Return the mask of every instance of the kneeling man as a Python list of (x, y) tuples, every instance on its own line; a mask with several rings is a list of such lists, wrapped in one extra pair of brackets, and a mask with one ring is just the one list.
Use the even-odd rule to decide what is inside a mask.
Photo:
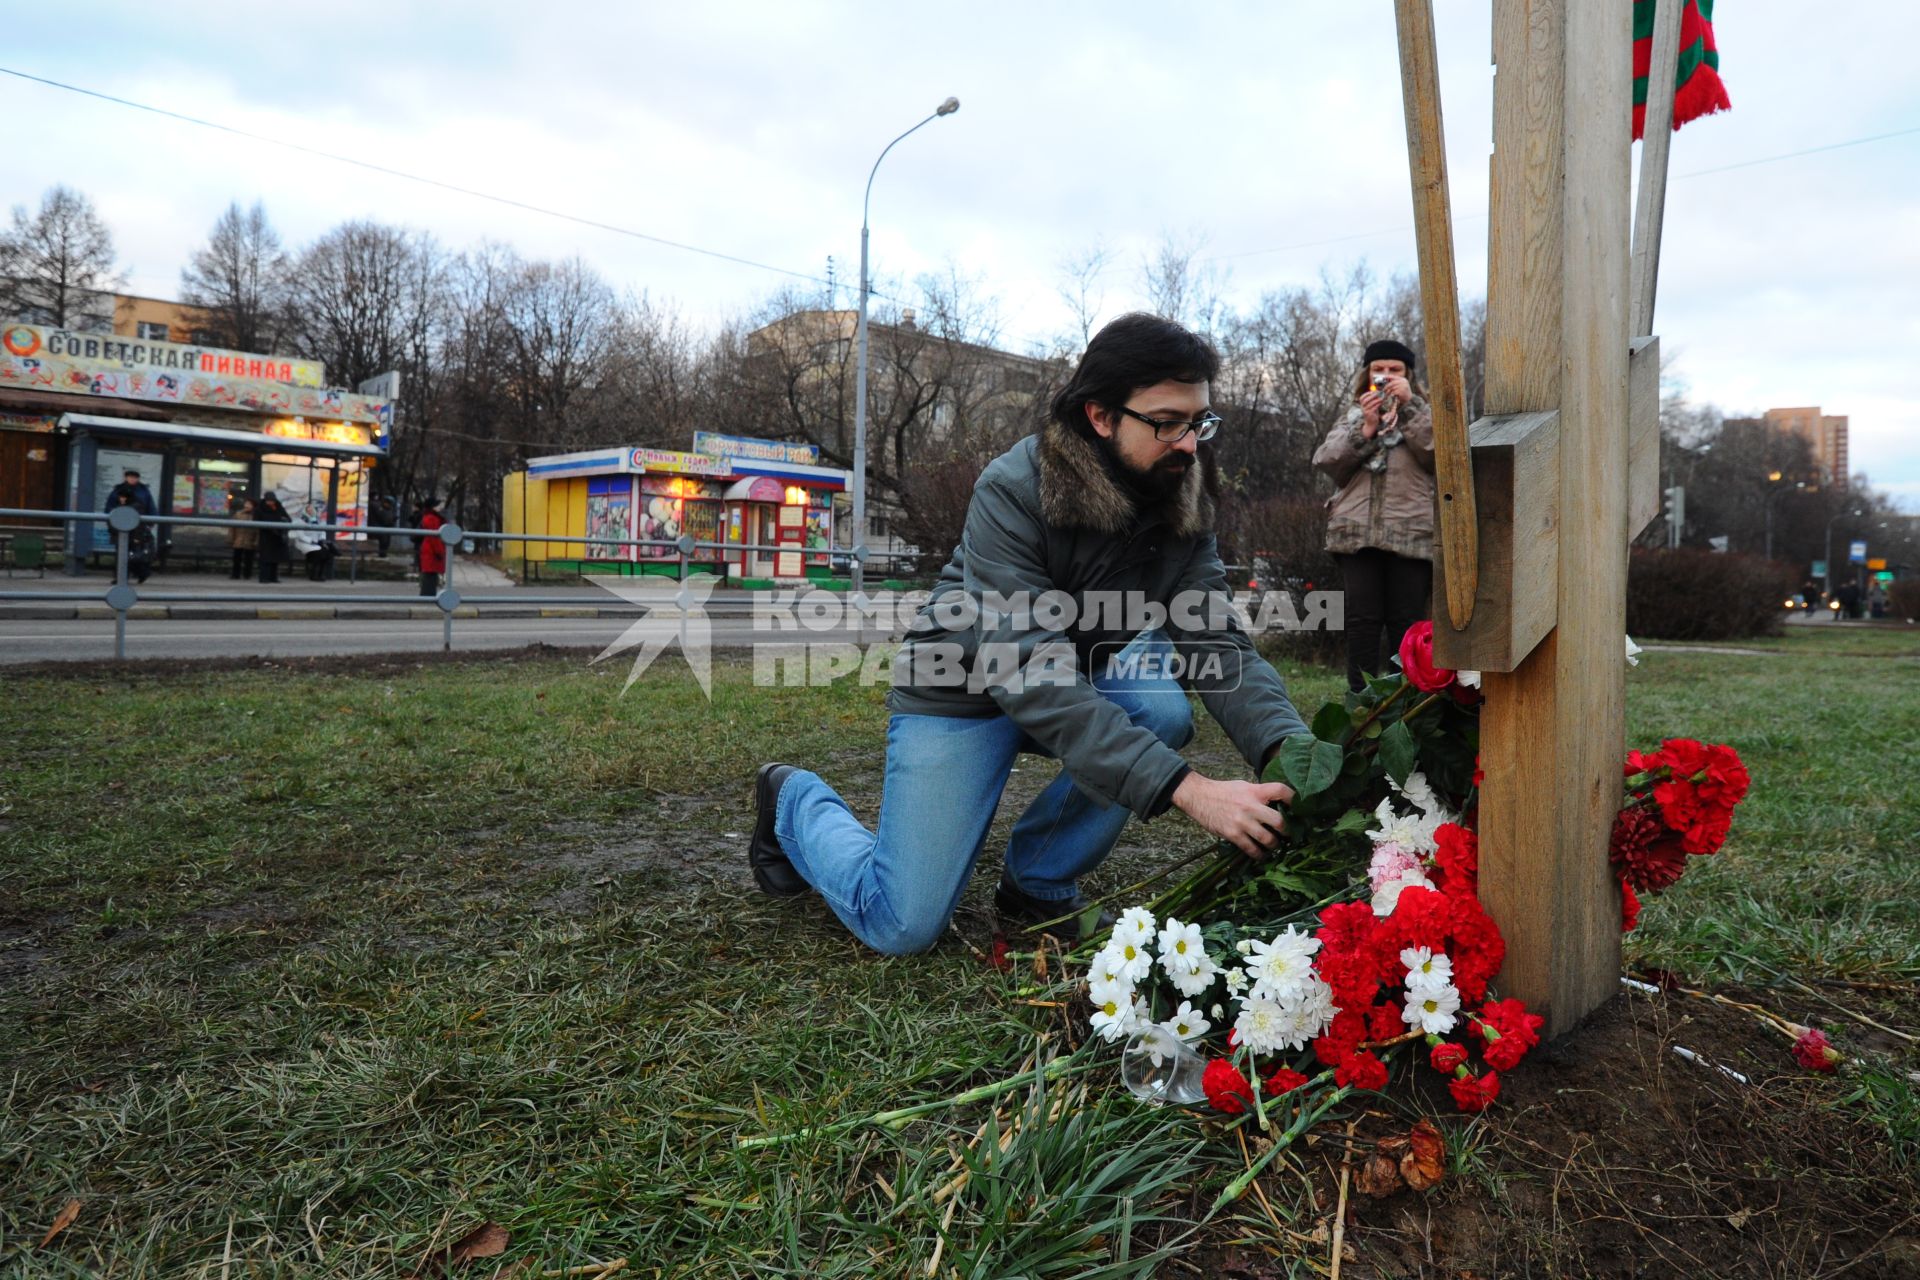
[(853, 933), (877, 951), (899, 955), (929, 949), (945, 930), (981, 850), (1017, 754), (1053, 756), (1063, 768), (1017, 820), (1009, 841), (996, 903), (1003, 920), (1022, 927), (1068, 917), (1051, 931), (1073, 940), (1104, 926), (1076, 885), (1111, 852), (1130, 814), (1149, 819), (1171, 807), (1255, 857), (1273, 847), (1292, 793), (1286, 785), (1206, 778), (1178, 754), (1192, 736), (1191, 688), (1257, 772), (1291, 735), (1307, 732), (1276, 671), (1258, 655), (1235, 617), (1212, 526), (1210, 441), (1222, 423), (1209, 402), (1219, 358), (1207, 341), (1171, 321), (1136, 313), (1113, 321), (1094, 337), (1042, 429), (988, 465), (976, 485), (961, 539), (895, 660), (878, 829), (869, 831), (819, 775), (784, 763), (762, 766), (756, 784), (758, 816), (748, 856), (759, 887), (776, 896), (817, 891)]

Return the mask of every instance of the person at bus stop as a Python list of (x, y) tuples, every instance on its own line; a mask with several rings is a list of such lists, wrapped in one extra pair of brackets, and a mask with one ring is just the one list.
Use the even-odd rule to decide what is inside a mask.
[(278, 568), (287, 558), (287, 526), (291, 525), (291, 516), (275, 493), (268, 493), (260, 500), (254, 515), (254, 520), (262, 526), (258, 531), (259, 580), (262, 584), (279, 582)]
[[(254, 575), (256, 554), (259, 546), (259, 530), (250, 527), (230, 526), (226, 532), (232, 555), (230, 579), (244, 580)], [(241, 521), (253, 521), (255, 517), (255, 502), (249, 497), (239, 497), (234, 503), (228, 518)]]
[(1416, 378), (1414, 351), (1396, 340), (1384, 339), (1368, 345), (1351, 389), (1354, 402), (1332, 427), (1314, 455), (1312, 464), (1332, 478), (1337, 490), (1327, 505), (1329, 516), (1326, 546), (1343, 572), (1348, 684), (1356, 693), (1365, 688), (1365, 677), (1383, 671), (1383, 655), (1396, 654), (1405, 631), (1430, 612), (1435, 496), (1432, 424), (1424, 393)]
[[(127, 535), (128, 558), (127, 563), (128, 576), (136, 583), (143, 584), (150, 577), (154, 540), (151, 527), (143, 522)], [(133, 494), (120, 486), (116, 486), (114, 500), (109, 509), (124, 506), (138, 508)]]
[(433, 597), (439, 594), (441, 577), (446, 571), (446, 543), (434, 533), (446, 523), (439, 512), (440, 502), (437, 498), (429, 497), (422, 500), (417, 525), (427, 533), (417, 539), (420, 576), (420, 596)]
[(336, 554), (332, 536), (319, 528), (309, 515), (304, 514), (295, 520), (289, 538), (292, 549), (304, 563), (308, 580), (314, 582), (330, 581), (332, 562)]
[(1284, 784), (1208, 778), (1180, 756), (1194, 729), (1188, 689), (1197, 693), (1252, 769), (1261, 770), (1289, 737), (1307, 732), (1275, 670), (1259, 656), (1234, 615), (1213, 527), (1211, 440), (1222, 422), (1210, 406), (1219, 357), (1202, 337), (1158, 316), (1129, 314), (1097, 333), (1041, 428), (988, 465), (975, 486), (960, 540), (894, 662), (878, 827), (870, 830), (818, 774), (788, 764), (764, 764), (756, 779), (757, 816), (747, 856), (759, 888), (777, 897), (815, 892), (866, 945), (889, 955), (927, 950), (944, 934), (979, 856), (1019, 752), (1057, 758), (1062, 768), (1013, 824), (995, 903), (1002, 923), (1078, 940), (1110, 923), (1077, 885), (1112, 851), (1128, 821), (1178, 808), (1205, 830), (1256, 857), (1275, 847), (1293, 791)]
[(139, 470), (128, 467), (123, 474), (123, 480), (109, 491), (103, 509), (109, 513), (120, 504), (122, 495), (130, 497), (132, 506), (144, 516), (154, 516), (158, 511), (151, 490), (142, 479)]

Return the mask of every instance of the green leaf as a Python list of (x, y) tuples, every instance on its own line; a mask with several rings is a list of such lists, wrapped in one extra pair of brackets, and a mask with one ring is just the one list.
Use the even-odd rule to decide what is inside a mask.
[(1372, 819), (1370, 814), (1360, 809), (1349, 809), (1333, 824), (1332, 831), (1341, 834), (1359, 834), (1367, 830)]
[(1352, 718), (1344, 706), (1335, 702), (1329, 702), (1323, 706), (1313, 719), (1311, 730), (1315, 738), (1336, 743), (1352, 727)]
[(1398, 784), (1403, 786), (1416, 765), (1417, 749), (1412, 734), (1404, 722), (1395, 722), (1381, 737), (1379, 747), (1380, 760), (1391, 778)]
[(1283, 745), (1279, 757), (1286, 778), (1298, 797), (1310, 796), (1325, 790), (1339, 775), (1345, 759), (1340, 745), (1301, 733), (1288, 739)]

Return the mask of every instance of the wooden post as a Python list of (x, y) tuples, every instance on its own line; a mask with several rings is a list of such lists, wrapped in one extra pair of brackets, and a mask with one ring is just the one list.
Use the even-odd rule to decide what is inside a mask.
[(1643, 128), (1643, 141), (1632, 250), (1631, 335), (1638, 337), (1652, 334), (1665, 195), (1671, 141), (1682, 0), (1657, 0), (1650, 50), (1650, 65)]
[(1459, 312), (1436, 47), (1431, 0), (1396, 0), (1396, 16), (1413, 194), (1434, 444), (1440, 538), (1437, 546), (1446, 568), (1440, 579), (1449, 620), (1455, 630), (1465, 629), (1473, 618), (1478, 581), (1479, 544), (1475, 492), (1469, 448), (1460, 343)]
[(1548, 1035), (1564, 1032), (1616, 990), (1619, 968), (1619, 896), (1608, 867), (1607, 839), (1620, 802), (1624, 731), (1624, 623), (1626, 540), (1630, 45), (1630, 7), (1577, 0), (1495, 0), (1493, 27), (1496, 63), (1486, 398), (1490, 416), (1558, 408), (1559, 526), (1556, 626), (1514, 672), (1484, 675), (1481, 754), (1488, 782), (1480, 804), (1481, 895), (1509, 944), (1499, 987), (1546, 1016)]

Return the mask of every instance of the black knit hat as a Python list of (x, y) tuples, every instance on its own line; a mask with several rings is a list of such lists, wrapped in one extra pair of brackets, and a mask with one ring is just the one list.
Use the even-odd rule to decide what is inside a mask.
[(1416, 364), (1415, 354), (1408, 346), (1391, 339), (1382, 339), (1371, 343), (1366, 347), (1363, 359), (1363, 365), (1369, 365), (1376, 360), (1401, 360), (1411, 373)]

